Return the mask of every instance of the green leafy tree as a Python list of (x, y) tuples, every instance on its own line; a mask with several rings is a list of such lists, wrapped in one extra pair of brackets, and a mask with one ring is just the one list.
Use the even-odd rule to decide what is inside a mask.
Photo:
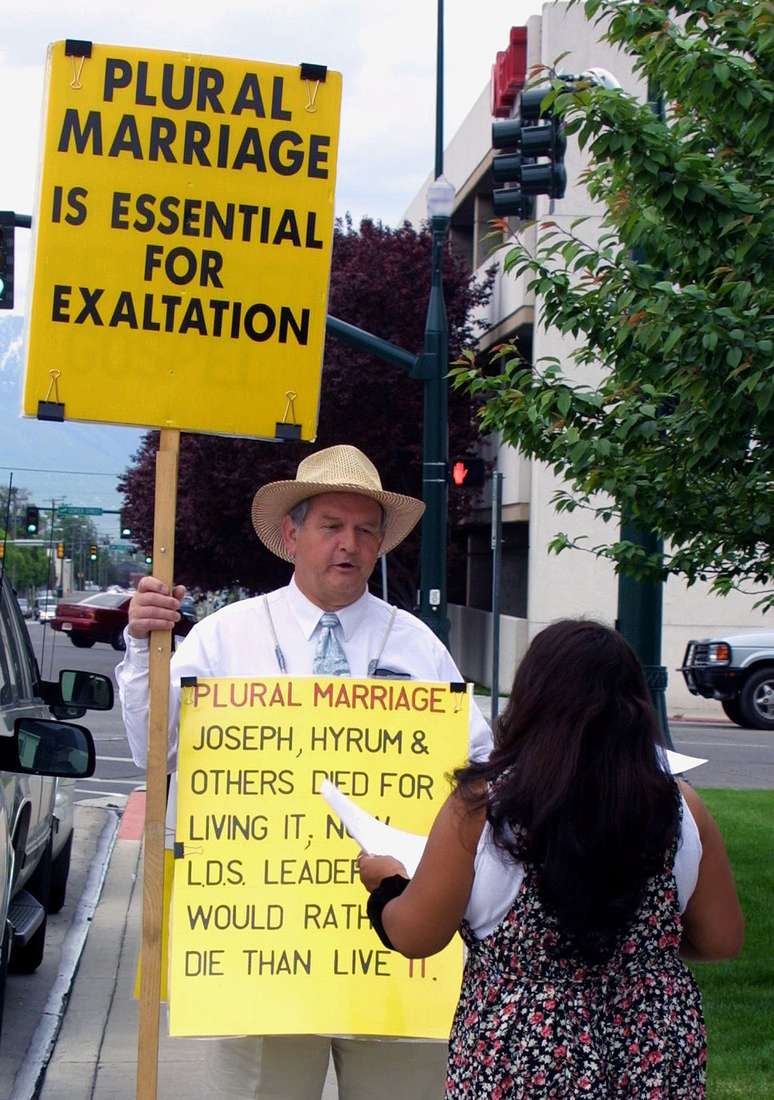
[[(739, 0), (672, 3), (586, 0), (586, 15), (603, 26), (603, 37), (633, 57), (635, 71), (649, 83), (652, 103), (642, 103), (621, 91), (554, 81), (548, 97), (590, 156), (585, 185), (603, 209), (601, 234), (587, 234), (579, 219), (567, 228), (548, 220), (539, 225), (534, 249), (518, 238), (506, 254), (507, 269), (526, 278), (542, 303), (543, 321), (569, 337), (567, 357), (525, 364), (512, 347), (501, 347), (494, 374), (471, 358), (455, 370), (455, 384), (484, 401), (482, 428), (501, 431), (506, 442), (549, 464), (567, 483), (553, 500), (558, 512), (586, 508), (608, 522), (624, 517), (668, 541), (671, 551), (661, 558), (613, 534), (592, 549), (636, 577), (653, 579), (679, 573), (690, 583), (708, 578), (717, 592), (752, 584), (764, 607), (774, 601), (766, 588), (773, 575), (774, 485), (771, 442), (774, 437), (773, 230), (774, 18), (770, 4)], [(598, 384), (579, 384), (576, 370), (599, 366)], [(551, 545), (557, 551), (578, 542), (560, 533)]]
[[(45, 550), (39, 547), (19, 546), (15, 544), (16, 539), (25, 539), (27, 535), (23, 528), (24, 512), (28, 504), (32, 503), (28, 490), (22, 487), (9, 489), (4, 485), (0, 490), (0, 541), (5, 547), (3, 572), (19, 595), (27, 596), (46, 584), (49, 574), (49, 560)], [(41, 509), (39, 520), (41, 532), (46, 530), (47, 514)]]
[(49, 574), (49, 560), (44, 549), (32, 547), (20, 547), (11, 542), (5, 542), (5, 532), (0, 526), (0, 543), (5, 543), (4, 563), (0, 563), (3, 574), (7, 577), (18, 594), (26, 596), (40, 587), (45, 587)]

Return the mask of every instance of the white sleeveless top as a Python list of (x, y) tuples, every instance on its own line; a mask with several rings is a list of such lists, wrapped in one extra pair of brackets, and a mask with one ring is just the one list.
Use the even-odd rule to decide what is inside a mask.
[[(483, 939), (500, 923), (510, 909), (523, 880), (523, 864), (516, 862), (494, 844), (490, 824), (486, 822), (479, 839), (474, 865), (474, 881), (465, 917), (477, 939)], [(683, 912), (696, 886), (702, 850), (698, 829), (685, 799), (681, 795), (682, 807), (681, 830), (673, 868), (677, 886), (680, 912)]]

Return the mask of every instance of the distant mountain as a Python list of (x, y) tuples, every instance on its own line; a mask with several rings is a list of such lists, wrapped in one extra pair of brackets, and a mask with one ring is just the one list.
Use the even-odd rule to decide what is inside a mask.
[[(135, 429), (93, 424), (43, 422), (21, 416), (24, 358), (22, 316), (0, 315), (0, 483), (7, 485), (12, 470), (14, 487), (28, 489), (34, 503), (44, 507), (54, 499), (61, 503), (112, 509), (121, 507), (121, 498), (116, 489), (116, 477), (125, 470), (138, 446), (143, 433)], [(116, 533), (116, 517), (107, 517), (96, 525), (107, 533)]]

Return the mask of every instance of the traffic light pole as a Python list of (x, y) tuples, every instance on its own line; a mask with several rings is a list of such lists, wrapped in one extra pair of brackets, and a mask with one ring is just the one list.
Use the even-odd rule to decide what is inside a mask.
[(502, 490), (504, 474), (496, 470), (492, 477), (492, 498), (491, 505), (492, 511), (491, 530), (492, 570), (492, 666), (491, 689), (491, 707), (490, 722), (492, 730), (495, 731), (499, 712), (500, 678), (500, 621), (501, 603), (500, 594), (502, 547)]
[(432, 278), (423, 353), (416, 356), (379, 337), (329, 315), (326, 326), (328, 334), (401, 368), (411, 377), (424, 382), (423, 463), (423, 499), (426, 505), (421, 538), (419, 616), (446, 645), (448, 638), (448, 626), (446, 592), (446, 560), (448, 488), (448, 390), (445, 376), (448, 359), (448, 330), (442, 287), (443, 246), (449, 218), (431, 218), (432, 240)]
[[(617, 628), (634, 650), (643, 666), (651, 698), (658, 717), (665, 743), (669, 748), (673, 747), (667, 714), (665, 696), (668, 679), (667, 668), (661, 664), (663, 621), (663, 585), (662, 581), (642, 582), (621, 573), (618, 584)], [(627, 541), (641, 547), (650, 555), (663, 556), (663, 540), (655, 533), (635, 525), (624, 509), (620, 535), (622, 541)], [(648, 101), (657, 117), (663, 118), (663, 99), (649, 84)], [(645, 262), (644, 251), (632, 256), (639, 262)]]
[(422, 523), (419, 616), (442, 641), (447, 645), (449, 626), (447, 615), (446, 582), (446, 556), (448, 521), (448, 387), (446, 376), (448, 365), (448, 330), (442, 283), (442, 267), (444, 242), (449, 218), (433, 217), (431, 221), (433, 240), (431, 289), (426, 323), (424, 362), (433, 369), (424, 382), (423, 457), (423, 499), (426, 505)]
[[(642, 582), (621, 573), (618, 582), (618, 603), (616, 627), (633, 648), (643, 666), (651, 698), (667, 745), (672, 747), (666, 709), (665, 694), (667, 683), (667, 671), (661, 662), (663, 587), (661, 582)], [(621, 539), (641, 547), (649, 554), (661, 554), (663, 550), (662, 540), (653, 532), (643, 530), (624, 518), (621, 527)]]
[[(448, 646), (449, 626), (447, 611), (448, 454), (448, 324), (443, 291), (443, 254), (450, 216), (434, 214), (429, 218), (432, 236), (431, 285), (425, 331), (425, 344), (419, 373), (424, 380), (423, 451), (422, 485), (426, 508), (422, 521), (419, 604), (419, 616), (444, 644)], [(443, 178), (444, 31), (444, 2), (437, 0), (436, 82), (436, 108), (434, 177), (437, 182)]]
[(353, 325), (332, 316), (328, 315), (326, 321), (326, 330), (328, 335), (340, 338), (346, 343), (372, 354), (405, 370), (412, 376), (416, 377), (415, 373), (419, 359), (417, 355), (408, 352), (389, 342)]

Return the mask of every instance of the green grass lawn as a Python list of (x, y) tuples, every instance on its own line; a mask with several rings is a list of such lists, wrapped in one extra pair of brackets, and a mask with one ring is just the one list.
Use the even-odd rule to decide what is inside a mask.
[(692, 964), (703, 994), (709, 1046), (708, 1100), (770, 1100), (774, 1095), (774, 791), (698, 789), (718, 824), (726, 843), (746, 921), (745, 947), (737, 960), (717, 964)]

